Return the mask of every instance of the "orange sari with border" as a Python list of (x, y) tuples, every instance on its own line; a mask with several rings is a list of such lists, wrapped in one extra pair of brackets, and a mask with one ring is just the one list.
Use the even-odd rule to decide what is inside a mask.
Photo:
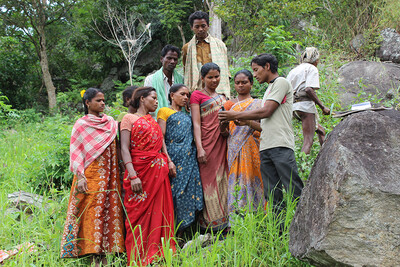
[(116, 142), (115, 139), (105, 150), (102, 154), (98, 157), (85, 169), (84, 173), (87, 179), (88, 189), (87, 193), (79, 193), (76, 191), (77, 181), (77, 177), (74, 176), (69, 202), (66, 221), (61, 243), (61, 258), (76, 257), (92, 254), (119, 253), (125, 251), (124, 246), (123, 212), (121, 194), (121, 187), (118, 170)]
[[(248, 126), (237, 126), (232, 120), (229, 124), (228, 150), (227, 155), (229, 169), (228, 184), (228, 209), (230, 214), (238, 208), (242, 208), (247, 206), (250, 210), (257, 210), (258, 206), (264, 207), (265, 201), (263, 191), (263, 183), (261, 175), (259, 150), (260, 138), (260, 132), (254, 130)], [(261, 107), (261, 100), (257, 99), (249, 98), (235, 103), (231, 101), (227, 101), (224, 106), (226, 110), (231, 110), (239, 112), (253, 110)]]

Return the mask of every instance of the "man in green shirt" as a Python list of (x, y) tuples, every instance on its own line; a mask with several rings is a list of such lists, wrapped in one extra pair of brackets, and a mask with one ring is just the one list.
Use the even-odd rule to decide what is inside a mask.
[(277, 215), (284, 207), (282, 190), (284, 187), (287, 192), (290, 188), (294, 199), (298, 198), (301, 194), (303, 184), (298, 174), (297, 166), (294, 153), (294, 135), (292, 127), (293, 90), (291, 84), (284, 78), (279, 76), (277, 71), (278, 63), (276, 57), (271, 54), (260, 54), (252, 59), (251, 66), (253, 70), (254, 77), (261, 83), (268, 83), (268, 87), (264, 95), (261, 108), (255, 110), (239, 112), (231, 111), (223, 111), (218, 114), (221, 121), (242, 120), (261, 120), (261, 134), (260, 149), (261, 171), (264, 188), (264, 196), (268, 202), (271, 194), (273, 194), (273, 206)]

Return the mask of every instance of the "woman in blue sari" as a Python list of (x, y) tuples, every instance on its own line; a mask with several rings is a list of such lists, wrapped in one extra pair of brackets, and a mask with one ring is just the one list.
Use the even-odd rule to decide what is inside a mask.
[(177, 228), (177, 236), (180, 237), (185, 229), (191, 225), (195, 220), (197, 212), (203, 210), (203, 194), (197, 159), (197, 153), (193, 135), (193, 129), (191, 117), (185, 109), (189, 101), (189, 90), (184, 84), (175, 84), (170, 88), (170, 92), (168, 96), (171, 106), (160, 109), (157, 115), (157, 121), (161, 128), (164, 135), (168, 153), (176, 167), (177, 174), (175, 178), (171, 179), (171, 186), (175, 211), (175, 215)]

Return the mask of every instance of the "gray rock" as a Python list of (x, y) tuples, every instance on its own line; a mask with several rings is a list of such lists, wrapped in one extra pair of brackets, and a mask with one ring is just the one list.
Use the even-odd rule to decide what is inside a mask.
[(400, 35), (395, 29), (387, 28), (383, 30), (382, 29), (381, 34), (382, 42), (376, 52), (376, 56), (382, 60), (383, 61), (391, 61), (395, 63), (400, 63)]
[(338, 81), (340, 85), (339, 89), (339, 99), (343, 108), (347, 107), (349, 105), (356, 103), (356, 98), (359, 93), (364, 91), (368, 95), (370, 94), (379, 98), (384, 98), (389, 90), (394, 88), (396, 91), (400, 86), (400, 64), (363, 61), (355, 61), (343, 65), (339, 70), (339, 76)]
[(41, 208), (39, 209), (49, 210), (51, 201), (45, 201), (43, 197), (42, 196), (22, 191), (18, 191), (10, 194), (8, 194), (8, 198), (10, 205), (17, 208), (22, 211), (26, 212), (27, 213), (32, 215), (33, 211), (32, 207)]
[(115, 86), (114, 81), (118, 80), (118, 69), (115, 67), (111, 69), (108, 75), (103, 81), (100, 87), (101, 90), (106, 93), (106, 92), (110, 92), (113, 91)]
[(182, 250), (185, 250), (189, 248), (194, 246), (197, 247), (205, 247), (212, 244), (215, 240), (215, 236), (214, 238), (210, 233), (206, 233), (205, 235), (199, 235), (196, 239), (188, 241), (183, 247)]
[(357, 113), (346, 118), (330, 133), (319, 154), (312, 169), (306, 186), (303, 191), (293, 220), (290, 229), (290, 240), (289, 244), (290, 252), (297, 258), (319, 266), (398, 266), (400, 251), (400, 141), (400, 112), (393, 110), (386, 110), (377, 112), (369, 111)]
[(357, 34), (352, 40), (350, 44), (351, 47), (355, 52), (360, 53), (361, 53), (361, 49), (362, 47), (365, 43), (365, 39), (363, 34)]

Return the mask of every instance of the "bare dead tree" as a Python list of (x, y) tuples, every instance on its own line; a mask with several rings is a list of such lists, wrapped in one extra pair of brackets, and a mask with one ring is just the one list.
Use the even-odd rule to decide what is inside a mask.
[(107, 1), (107, 7), (102, 19), (106, 24), (111, 37), (108, 34), (101, 31), (96, 20), (93, 20), (95, 25), (94, 30), (104, 39), (110, 43), (120, 48), (126, 61), (127, 61), (129, 70), (130, 84), (134, 85), (132, 80), (134, 64), (139, 54), (142, 50), (151, 40), (151, 34), (150, 23), (146, 24), (142, 21), (139, 15), (126, 10), (114, 9)]

